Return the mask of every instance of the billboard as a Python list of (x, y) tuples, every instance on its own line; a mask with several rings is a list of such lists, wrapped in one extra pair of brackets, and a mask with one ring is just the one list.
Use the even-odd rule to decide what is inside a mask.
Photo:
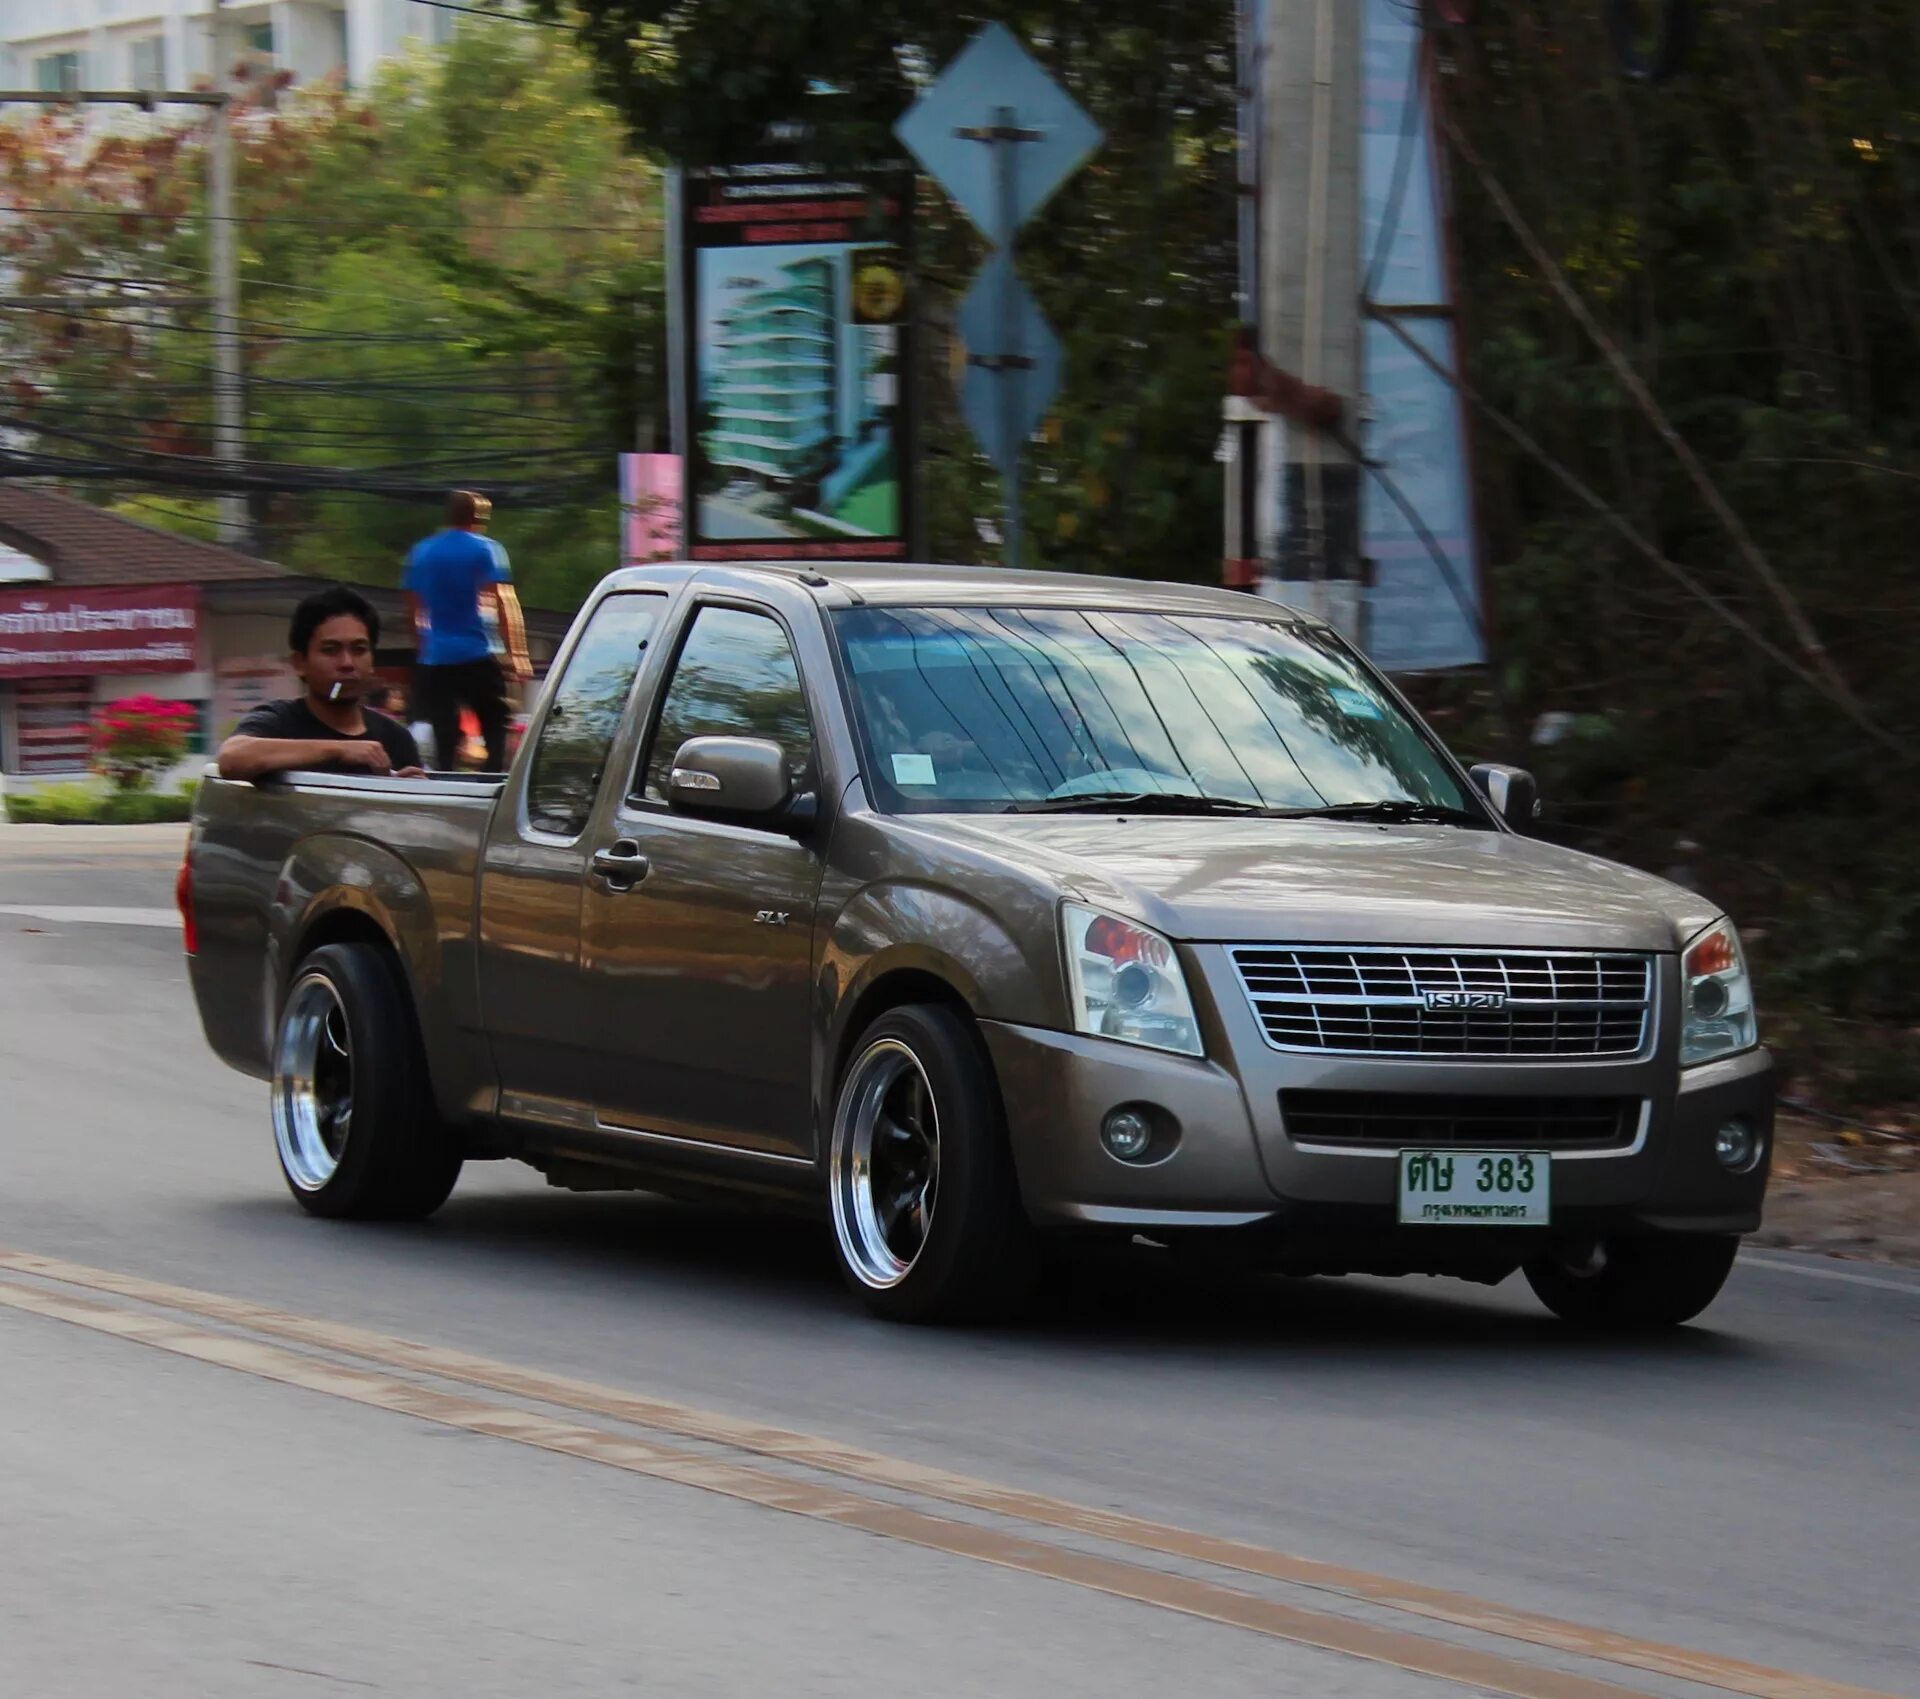
[(912, 486), (906, 374), (912, 369), (909, 246), (913, 175), (902, 165), (833, 173), (807, 164), (769, 162), (688, 170), (681, 189), (682, 333), (686, 404), (685, 502), (686, 552), (691, 559), (899, 559), (907, 554)]
[(199, 663), (200, 597), (195, 584), (139, 589), (46, 587), (0, 592), (0, 678), (54, 678), (114, 674), (146, 674), (194, 671)]

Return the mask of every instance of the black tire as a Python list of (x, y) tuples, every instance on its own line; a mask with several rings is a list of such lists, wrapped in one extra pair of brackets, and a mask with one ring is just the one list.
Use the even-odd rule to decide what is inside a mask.
[(1739, 1242), (1734, 1236), (1672, 1234), (1604, 1239), (1592, 1261), (1583, 1267), (1553, 1253), (1526, 1264), (1524, 1274), (1535, 1295), (1554, 1315), (1571, 1324), (1595, 1331), (1651, 1331), (1678, 1326), (1695, 1318), (1716, 1298), (1732, 1269)]
[(397, 963), (388, 952), (366, 943), (342, 943), (315, 949), (295, 970), (273, 1048), (272, 1115), (283, 1177), (300, 1206), (317, 1216), (340, 1219), (420, 1219), (433, 1213), (450, 1194), (462, 1167), (462, 1150), (435, 1110), (413, 1008)]
[[(845, 1279), (874, 1315), (899, 1322), (924, 1323), (983, 1318), (1023, 1301), (1031, 1291), (1037, 1265), (1034, 1234), (1020, 1200), (997, 1081), (983, 1042), (968, 1017), (940, 1004), (897, 1007), (872, 1023), (853, 1046), (835, 1092), (826, 1163), (836, 1256)], [(909, 1102), (919, 1093), (912, 1076), (918, 1073), (933, 1122), (933, 1185), (922, 1189), (923, 1207), (900, 1212), (896, 1237), (875, 1243), (887, 1200), (898, 1196), (881, 1155), (857, 1164), (863, 1114), (880, 1082), (896, 1068), (895, 1083), (883, 1088)], [(867, 1151), (878, 1154), (889, 1142), (878, 1129), (891, 1121), (885, 1096), (872, 1102)], [(911, 1188), (915, 1172), (912, 1159), (895, 1158), (894, 1173)], [(913, 1139), (900, 1137), (894, 1147), (913, 1149)]]

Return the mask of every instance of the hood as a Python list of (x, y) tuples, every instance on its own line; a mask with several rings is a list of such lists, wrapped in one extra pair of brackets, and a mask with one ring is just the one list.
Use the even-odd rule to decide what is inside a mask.
[(1708, 900), (1665, 880), (1588, 855), (1504, 832), (1426, 825), (1263, 819), (1018, 815), (921, 816), (914, 823), (1032, 870), (1070, 896), (1138, 919), (1176, 938), (1194, 941), (1282, 941), (1560, 948), (1676, 949), (1721, 912)]

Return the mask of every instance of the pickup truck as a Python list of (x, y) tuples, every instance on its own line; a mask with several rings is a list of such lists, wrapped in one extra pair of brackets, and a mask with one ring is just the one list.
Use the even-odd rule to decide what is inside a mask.
[(1518, 768), (1460, 766), (1390, 684), (1325, 623), (1267, 600), (1210, 588), (961, 568), (674, 565), (617, 571), (593, 593), (556, 660), (507, 776), (205, 778), (180, 883), (195, 997), (213, 1050), (269, 1084), (273, 1137), (293, 1197), (322, 1217), (422, 1217), (443, 1203), (468, 1159), (520, 1159), (557, 1186), (757, 1199), (818, 1210), (849, 1283), (883, 1317), (928, 1320), (1005, 1304), (1076, 1235), (1236, 1256), (1279, 1273), (1524, 1277), (1551, 1311), (1586, 1327), (1668, 1327), (1710, 1304), (1761, 1214), (1774, 1101), (1738, 934), (1724, 912), (1686, 888), (1534, 838), (1535, 786)]

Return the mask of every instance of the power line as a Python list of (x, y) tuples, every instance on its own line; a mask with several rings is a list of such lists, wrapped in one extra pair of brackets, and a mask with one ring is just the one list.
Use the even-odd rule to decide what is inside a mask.
[[(263, 320), (242, 315), (235, 322), (243, 327), (242, 340), (262, 344), (321, 342), (344, 346), (433, 346), (474, 342), (472, 336), (317, 330), (288, 321)], [(60, 297), (0, 298), (0, 311), (35, 313), (78, 323), (100, 324), (115, 328), (136, 328), (111, 315), (129, 311), (151, 311), (207, 307), (204, 299), (174, 297), (85, 302), (88, 312), (62, 303)], [(171, 333), (217, 335), (227, 322), (226, 314), (206, 309), (205, 316), (216, 323), (193, 324), (174, 319), (157, 330)]]
[(369, 232), (380, 229), (442, 234), (491, 233), (567, 233), (634, 234), (659, 231), (659, 223), (637, 220), (631, 224), (475, 224), (469, 223), (421, 224), (399, 212), (387, 220), (308, 217), (278, 214), (233, 214), (223, 220), (201, 211), (161, 212), (130, 208), (76, 208), (34, 204), (15, 204), (4, 211), (58, 217), (164, 220), (178, 224), (195, 219), (236, 224), (341, 228)]
[(411, 2), (441, 10), (503, 21), (576, 32), (580, 27), (560, 20), (548, 19), (521, 14), (504, 13), (478, 7), (455, 3), (455, 0), (411, 0)]
[[(43, 477), (197, 490), (214, 494), (270, 493), (330, 495), (356, 494), (443, 500), (448, 478), (378, 478), (351, 471), (327, 473), (317, 469), (243, 462), (227, 463), (194, 457), (151, 456), (132, 460), (111, 450), (89, 456), (51, 454), (0, 447), (0, 478)], [(560, 506), (604, 489), (608, 478), (578, 473), (550, 480), (490, 480), (490, 489), (499, 499), (530, 507)]]

